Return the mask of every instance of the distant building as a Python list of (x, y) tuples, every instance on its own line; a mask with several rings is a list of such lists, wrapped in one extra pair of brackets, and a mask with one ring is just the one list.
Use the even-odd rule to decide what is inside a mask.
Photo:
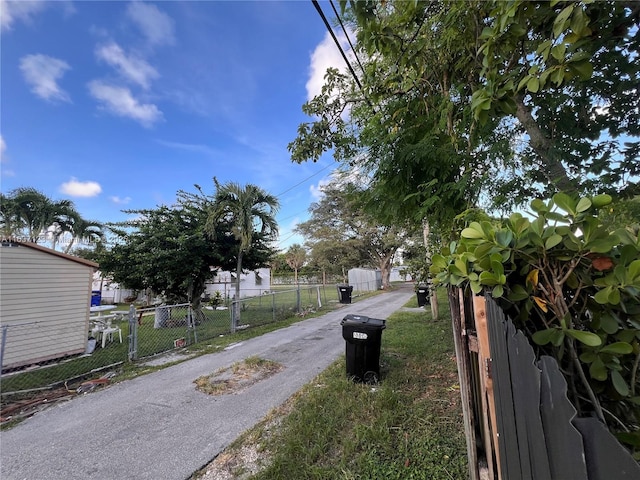
[[(240, 284), (240, 298), (258, 296), (270, 292), (271, 286), (271, 270), (268, 268), (262, 268), (242, 274)], [(224, 299), (232, 299), (235, 295), (235, 274), (227, 271), (218, 271), (213, 281), (207, 283), (205, 293), (209, 295), (214, 295), (216, 291), (220, 292)]]

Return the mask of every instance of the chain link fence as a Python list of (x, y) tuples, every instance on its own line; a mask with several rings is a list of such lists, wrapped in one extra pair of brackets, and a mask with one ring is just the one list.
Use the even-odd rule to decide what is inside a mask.
[[(51, 328), (45, 320), (16, 325), (0, 325), (2, 350), (0, 354), (2, 373), (0, 378), (1, 402), (3, 409), (9, 398), (32, 395), (34, 392), (52, 390), (57, 388), (74, 389), (89, 377), (97, 377), (127, 362), (134, 362), (211, 339), (241, 329), (254, 327), (295, 317), (303, 318), (312, 314), (330, 309), (340, 300), (336, 286), (326, 286), (307, 286), (281, 291), (274, 291), (260, 295), (218, 305), (203, 304), (196, 312), (189, 304), (158, 306), (150, 308), (120, 307), (116, 310), (108, 310), (104, 315), (92, 317), (87, 332), (57, 332), (58, 338), (80, 334), (86, 341), (81, 342), (82, 350), (52, 358), (16, 366), (9, 365), (5, 362), (4, 353), (10, 349), (27, 348), (34, 352), (43, 350), (55, 340)], [(233, 325), (233, 309), (239, 309), (240, 323)]]

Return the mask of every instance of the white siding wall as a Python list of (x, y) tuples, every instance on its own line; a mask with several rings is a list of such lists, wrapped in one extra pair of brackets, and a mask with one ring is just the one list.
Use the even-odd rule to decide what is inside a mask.
[[(271, 288), (270, 284), (271, 272), (270, 268), (259, 268), (256, 272), (252, 271), (241, 275), (240, 292), (241, 298), (257, 296), (261, 295), (265, 292), (269, 292)], [(222, 271), (218, 271), (213, 282), (207, 283), (205, 292), (211, 295), (218, 291), (224, 296), (231, 298), (235, 295), (235, 279), (230, 272)]]
[(3, 362), (3, 368), (18, 366), (78, 353), (85, 352), (87, 342), (92, 273), (92, 267), (24, 246), (4, 246), (0, 246), (0, 323), (7, 333)]

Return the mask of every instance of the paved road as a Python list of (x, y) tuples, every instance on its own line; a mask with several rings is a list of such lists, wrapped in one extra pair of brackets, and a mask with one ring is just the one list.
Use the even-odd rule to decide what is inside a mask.
[[(180, 480), (188, 478), (197, 470), (208, 463), (243, 432), (257, 423), (273, 408), (281, 404), (344, 353), (344, 341), (341, 335), (340, 320), (350, 313), (385, 319), (398, 309), (414, 294), (412, 288), (408, 286), (349, 305), (320, 317), (301, 321), (291, 326), (238, 344), (221, 352), (198, 357), (168, 368), (121, 383), (49, 408), (7, 431), (0, 433), (0, 479), (7, 480), (95, 479), (100, 480)], [(193, 380), (254, 355), (280, 362), (285, 366), (283, 371), (236, 394), (210, 396), (195, 390)]]

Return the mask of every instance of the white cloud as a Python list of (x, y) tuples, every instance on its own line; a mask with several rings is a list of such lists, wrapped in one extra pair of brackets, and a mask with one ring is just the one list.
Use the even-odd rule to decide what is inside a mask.
[(69, 65), (62, 60), (40, 54), (25, 55), (20, 61), (20, 69), (26, 81), (31, 87), (32, 92), (43, 99), (51, 101), (70, 101), (69, 95), (59, 87), (58, 80), (62, 78), (66, 70), (70, 69)]
[(1, 164), (4, 160), (4, 153), (6, 150), (6, 144), (1, 134), (0, 137), (0, 162)]
[(96, 55), (99, 59), (103, 60), (116, 69), (122, 76), (146, 89), (148, 89), (152, 80), (159, 77), (158, 71), (143, 59), (139, 58), (132, 55), (128, 56), (118, 44), (112, 42), (101, 46), (96, 49)]
[(326, 185), (330, 184), (332, 180), (330, 176), (330, 178), (326, 178), (319, 181), (317, 186), (315, 185), (310, 185), (309, 190), (314, 200), (317, 201), (321, 199), (324, 196), (323, 189)]
[(121, 197), (116, 196), (112, 196), (111, 195), (110, 200), (116, 204), (123, 205), (127, 204), (131, 201), (131, 197), (119, 198)]
[(14, 22), (19, 21), (28, 22), (32, 20), (32, 17), (47, 7), (46, 2), (42, 1), (12, 1), (0, 0), (0, 26), (2, 30), (11, 30)]
[(166, 141), (162, 140), (156, 140), (158, 144), (171, 148), (196, 153), (201, 153), (206, 155), (211, 156), (217, 155), (221, 153), (210, 147), (206, 145), (202, 144), (192, 144)]
[(99, 101), (104, 109), (117, 116), (132, 118), (146, 127), (150, 127), (156, 122), (162, 119), (163, 115), (161, 111), (153, 104), (140, 103), (132, 94), (128, 88), (110, 85), (98, 80), (93, 80), (88, 85), (91, 95)]
[(175, 42), (174, 29), (174, 22), (167, 14), (159, 10), (157, 6), (138, 1), (128, 4), (127, 11), (127, 15), (140, 29), (151, 45), (173, 45)]
[[(310, 71), (309, 78), (306, 84), (307, 95), (307, 99), (310, 100), (315, 96), (321, 93), (321, 90), (324, 83), (324, 77), (328, 68), (332, 67), (342, 71), (346, 71), (347, 67), (332, 37), (327, 32), (324, 39), (315, 49), (311, 55)], [(349, 47), (348, 42), (346, 38), (343, 34), (338, 34), (337, 37), (345, 52)]]
[(72, 177), (70, 181), (63, 183), (60, 188), (60, 191), (65, 194), (75, 197), (93, 197), (101, 193), (102, 189), (99, 183), (92, 181), (78, 181), (76, 178)]

